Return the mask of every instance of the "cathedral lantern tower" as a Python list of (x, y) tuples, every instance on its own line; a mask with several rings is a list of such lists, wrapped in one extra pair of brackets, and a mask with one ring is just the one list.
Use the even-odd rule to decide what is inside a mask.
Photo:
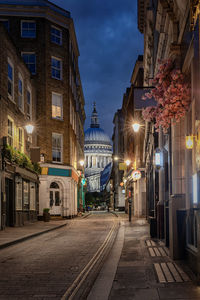
[(97, 110), (96, 109), (96, 104), (94, 101), (90, 127), (85, 132), (84, 154), (85, 156), (85, 175), (87, 179), (88, 183), (88, 192), (100, 192), (100, 174), (108, 164), (112, 162), (112, 148), (111, 141), (108, 135), (100, 127)]

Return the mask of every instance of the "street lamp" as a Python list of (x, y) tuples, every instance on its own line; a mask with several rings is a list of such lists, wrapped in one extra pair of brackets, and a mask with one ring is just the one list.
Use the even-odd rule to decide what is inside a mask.
[(81, 166), (82, 168), (84, 165), (84, 160), (80, 160), (79, 163)]
[(27, 124), (25, 127), (26, 130), (28, 134), (32, 134), (34, 129), (34, 126), (31, 124)]
[(128, 158), (125, 162), (127, 166), (129, 166), (131, 162)]
[(133, 127), (134, 132), (138, 132), (140, 128), (141, 125), (138, 123), (136, 122), (132, 124), (132, 129)]

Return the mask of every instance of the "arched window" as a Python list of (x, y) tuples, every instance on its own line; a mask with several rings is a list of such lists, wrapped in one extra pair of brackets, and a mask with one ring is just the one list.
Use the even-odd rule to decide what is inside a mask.
[(60, 190), (59, 186), (56, 182), (52, 182), (50, 185), (50, 207), (56, 206), (60, 206), (61, 201), (60, 200)]
[(50, 186), (50, 188), (54, 188), (52, 189), (56, 188), (54, 189), (59, 189), (59, 185), (55, 182), (52, 182)]

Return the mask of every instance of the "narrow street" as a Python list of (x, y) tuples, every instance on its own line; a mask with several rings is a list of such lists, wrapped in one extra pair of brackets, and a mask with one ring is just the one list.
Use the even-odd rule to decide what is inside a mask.
[(70, 221), (69, 225), (54, 231), (9, 247), (5, 249), (0, 250), (0, 299), (60, 299), (65, 293), (79, 274), (98, 250), (103, 243), (113, 224), (118, 219), (114, 215), (106, 213), (100, 213), (92, 215), (85, 219), (75, 219)]
[(121, 300), (125, 299), (144, 300), (154, 300), (179, 299), (183, 300), (200, 299), (200, 289), (196, 282), (196, 278), (183, 261), (173, 261), (168, 254), (168, 250), (162, 242), (156, 239), (151, 239), (149, 235), (149, 225), (144, 218), (134, 218), (130, 224), (127, 214), (122, 213), (94, 212), (85, 218), (70, 219), (66, 226), (5, 248), (0, 250), (0, 299), (4, 300), (17, 299), (28, 299), (93, 300)]

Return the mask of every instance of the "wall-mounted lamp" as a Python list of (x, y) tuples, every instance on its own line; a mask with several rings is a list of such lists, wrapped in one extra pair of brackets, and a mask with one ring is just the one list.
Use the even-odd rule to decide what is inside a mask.
[(79, 163), (83, 168), (84, 165), (84, 160), (80, 160)]
[(197, 139), (197, 137), (193, 135), (189, 136), (186, 136), (185, 138), (186, 148), (188, 149), (192, 149), (194, 145), (194, 138)]
[(27, 124), (25, 127), (26, 130), (28, 134), (32, 134), (34, 129), (34, 126), (31, 124)]
[(163, 166), (163, 156), (162, 152), (158, 147), (155, 152), (155, 164), (156, 168), (159, 168)]
[(136, 122), (132, 124), (132, 129), (133, 127), (134, 132), (138, 132), (140, 128), (141, 125), (138, 123)]
[(127, 166), (129, 166), (131, 162), (128, 158), (125, 162)]

